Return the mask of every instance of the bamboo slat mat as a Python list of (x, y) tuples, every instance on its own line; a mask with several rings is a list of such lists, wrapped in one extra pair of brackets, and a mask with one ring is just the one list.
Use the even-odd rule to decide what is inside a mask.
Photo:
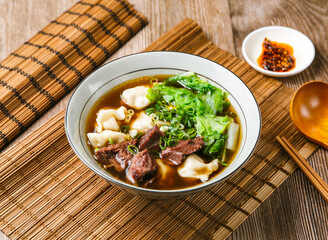
[(100, 65), (147, 23), (146, 18), (138, 12), (126, 0), (86, 0), (78, 2), (71, 8), (56, 19), (6, 58), (0, 62), (0, 150), (21, 133), (81, 81), (89, 73)]
[(250, 87), (260, 106), (263, 120), (261, 139), (254, 155), (244, 167), (237, 174), (212, 189), (183, 199), (163, 200), (151, 200), (131, 195), (114, 187), (88, 169), (74, 154), (67, 141), (64, 131), (64, 111), (60, 113), (21, 142), (0, 156), (0, 226), (3, 232), (12, 238), (45, 239), (51, 238), (74, 239), (78, 238), (89, 239), (138, 239), (142, 238), (153, 239), (213, 239), (224, 239), (235, 229), (297, 168), (275, 140), (278, 134), (287, 137), (305, 158), (318, 148), (309, 143), (298, 133), (291, 123), (288, 108), (293, 91), (278, 81), (262, 75), (254, 70), (246, 63), (215, 46), (205, 35), (198, 24), (187, 18), (153, 43), (146, 51), (159, 50), (181, 51), (196, 54), (220, 63), (234, 72)]

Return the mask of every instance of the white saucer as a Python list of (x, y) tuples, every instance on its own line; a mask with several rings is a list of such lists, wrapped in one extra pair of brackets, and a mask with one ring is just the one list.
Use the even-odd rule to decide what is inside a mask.
[[(307, 68), (312, 62), (314, 58), (315, 54), (315, 49), (313, 44), (309, 38), (302, 33), (294, 29), (289, 28), (280, 26), (271, 26), (267, 27), (261, 28), (250, 33), (244, 40), (242, 46), (242, 52), (245, 59), (254, 69), (266, 75), (277, 77), (285, 77), (294, 75), (299, 73)], [(264, 38), (268, 38), (270, 40), (288, 44), (293, 47), (294, 51), (295, 63), (295, 68), (287, 72), (275, 72), (266, 70), (262, 68), (258, 65), (257, 60), (260, 55), (262, 51), (262, 45)]]

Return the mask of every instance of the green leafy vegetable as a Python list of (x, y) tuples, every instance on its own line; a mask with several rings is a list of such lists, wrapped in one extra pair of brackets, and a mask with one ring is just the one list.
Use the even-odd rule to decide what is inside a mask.
[(225, 148), (225, 144), (227, 136), (226, 132), (227, 126), (232, 122), (232, 118), (228, 116), (220, 117), (222, 116), (208, 115), (203, 116), (197, 116), (196, 121), (197, 121), (196, 125), (197, 133), (202, 136), (205, 143), (205, 147), (203, 151), (204, 154), (214, 157), (221, 158), (223, 154)]
[(195, 73), (191, 72), (187, 72), (187, 73), (181, 75), (177, 75), (170, 77), (169, 78), (165, 80), (165, 84), (168, 85), (175, 85), (179, 84), (184, 87), (197, 91), (202, 92), (214, 91), (216, 88), (216, 87), (200, 79)]
[(209, 114), (214, 114), (214, 115), (218, 114), (222, 114), (224, 109), (228, 108), (230, 106), (230, 102), (227, 99), (228, 93), (224, 92), (220, 89), (217, 88), (217, 89), (207, 92), (203, 94), (198, 93), (197, 96), (196, 102), (198, 111), (198, 115)]
[(227, 127), (234, 119), (226, 112), (231, 103), (227, 98), (228, 94), (220, 89), (199, 78), (194, 72), (189, 72), (181, 75), (177, 75), (167, 78), (163, 83), (159, 83), (155, 85), (147, 91), (147, 98), (153, 103), (146, 111), (147, 115), (156, 114), (160, 120), (170, 122), (169, 129), (161, 140), (161, 148), (164, 149), (169, 146), (174, 146), (180, 140), (186, 140), (194, 138), (197, 136), (202, 136), (206, 146), (203, 149), (203, 153), (214, 158), (221, 158), (225, 151), (226, 142), (227, 136), (226, 131)]
[(205, 135), (210, 136), (216, 134), (221, 134), (226, 130), (227, 126), (231, 123), (232, 119), (231, 117), (227, 116), (222, 117), (222, 116), (209, 115), (205, 115), (203, 116), (197, 116), (196, 119), (196, 128), (198, 133), (202, 135)]

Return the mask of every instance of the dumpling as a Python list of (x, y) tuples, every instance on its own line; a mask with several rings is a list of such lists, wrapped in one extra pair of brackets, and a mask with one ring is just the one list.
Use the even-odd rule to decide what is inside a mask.
[(121, 98), (125, 104), (126, 103), (129, 106), (136, 109), (142, 109), (146, 107), (151, 103), (146, 96), (148, 88), (149, 87), (139, 86), (137, 87), (136, 87), (124, 90), (121, 96)]
[(218, 169), (218, 159), (216, 159), (211, 162), (207, 164), (205, 164), (203, 160), (196, 154), (191, 154), (186, 158), (184, 162), (178, 169), (178, 173), (181, 177), (186, 178), (195, 178), (199, 179), (203, 182), (207, 181), (209, 178), (210, 174), (211, 174)]
[(141, 113), (138, 117), (133, 123), (131, 126), (131, 129), (135, 129), (141, 132), (144, 132), (153, 127), (152, 122), (152, 118), (145, 113), (143, 112), (141, 112)]
[(176, 171), (175, 168), (164, 163), (163, 162), (161, 159), (156, 159), (156, 161), (158, 165), (158, 172), (160, 181), (156, 184), (158, 184), (163, 187), (172, 186), (174, 186), (176, 181), (175, 178), (171, 177), (171, 176), (175, 174)]
[(116, 110), (112, 109), (104, 110), (103, 109), (98, 112), (98, 115), (96, 120), (97, 124), (96, 131), (99, 133), (103, 131), (103, 129), (110, 130), (118, 131), (120, 130), (120, 126), (118, 125), (117, 120), (123, 120), (125, 119), (125, 115), (127, 111), (127, 109), (123, 106)]
[(109, 130), (105, 130), (100, 133), (88, 133), (87, 136), (91, 144), (94, 148), (97, 148), (102, 147), (108, 145), (109, 141), (109, 137), (113, 142), (114, 143), (119, 143), (124, 141), (127, 140), (127, 135), (123, 133)]
[[(174, 169), (170, 166), (166, 164), (165, 165), (161, 159), (156, 159), (156, 161), (159, 167), (159, 171), (161, 180), (165, 180), (170, 181), (170, 179), (165, 179), (169, 177), (170, 172), (174, 172)], [(172, 179), (173, 181), (173, 178)]]

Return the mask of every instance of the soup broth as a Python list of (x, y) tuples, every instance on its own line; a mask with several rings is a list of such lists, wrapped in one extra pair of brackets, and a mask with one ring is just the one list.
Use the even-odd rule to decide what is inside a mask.
[[(96, 132), (96, 122), (97, 114), (100, 109), (116, 109), (124, 105), (128, 109), (132, 109), (121, 100), (121, 95), (124, 90), (138, 86), (152, 87), (150, 80), (155, 77), (160, 82), (164, 81), (170, 75), (156, 75), (154, 76), (147, 76), (134, 79), (117, 86), (100, 98), (93, 106), (87, 118), (86, 125), (86, 133)], [(164, 179), (160, 177), (155, 178), (153, 182), (149, 183), (146, 187), (148, 188), (166, 190), (170, 190), (186, 188), (202, 183), (201, 180), (189, 178), (181, 178), (176, 169), (180, 166), (167, 166), (169, 170)], [(126, 178), (125, 172), (119, 173), (113, 168), (105, 168), (102, 164), (97, 163), (114, 177), (124, 182), (131, 183)], [(240, 130), (238, 141), (238, 146), (236, 151), (227, 150), (225, 162), (229, 164), (236, 156), (240, 146), (241, 136), (241, 132)], [(222, 172), (226, 167), (220, 164), (219, 165), (219, 169), (211, 174), (209, 179), (213, 178)], [(140, 114), (144, 109), (141, 110), (133, 109), (135, 113), (132, 117), (130, 124), (129, 122), (130, 127), (133, 122)], [(209, 157), (197, 152), (198, 155), (207, 163), (211, 161)], [(94, 154), (95, 149), (89, 142), (88, 146), (91, 154)], [(237, 113), (231, 105), (228, 110), (233, 113)], [(236, 123), (240, 124), (238, 116), (234, 119)], [(123, 121), (118, 121), (119, 123), (123, 124)]]

